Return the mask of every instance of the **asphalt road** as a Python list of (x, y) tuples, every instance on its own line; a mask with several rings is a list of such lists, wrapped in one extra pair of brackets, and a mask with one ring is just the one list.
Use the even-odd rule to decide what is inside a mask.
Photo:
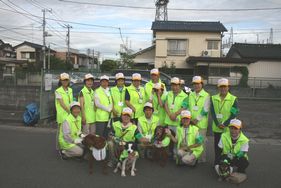
[[(208, 144), (208, 162), (204, 164), (199, 164), (196, 168), (178, 167), (171, 161), (163, 168), (149, 161), (141, 160), (137, 161), (137, 177), (121, 177), (119, 173), (114, 175), (112, 168), (107, 176), (101, 173), (101, 165), (95, 163), (93, 176), (88, 174), (88, 164), (86, 160), (81, 162), (74, 160), (70, 160), (64, 161), (59, 158), (55, 149), (55, 133), (53, 129), (39, 128), (29, 128), (0, 125), (0, 141), (1, 145), (0, 156), (0, 187), (3, 188), (36, 188), (34, 187), (47, 188), (65, 187), (69, 188), (96, 187), (120, 187), (124, 188), (128, 187), (132, 188), (143, 187), (163, 188), (168, 187), (238, 187), (227, 182), (218, 182), (215, 174), (212, 168), (213, 154), (212, 150), (213, 146), (211, 138)], [(276, 188), (281, 186), (281, 162), (280, 158), (281, 152), (281, 144), (280, 140), (268, 140), (258, 139), (252, 141), (250, 147), (250, 166), (247, 171), (248, 175), (248, 179), (243, 183), (238, 186), (240, 187), (272, 187)]]

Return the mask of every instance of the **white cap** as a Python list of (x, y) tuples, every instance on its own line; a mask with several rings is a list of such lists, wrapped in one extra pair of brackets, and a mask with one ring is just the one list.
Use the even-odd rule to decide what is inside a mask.
[(142, 80), (141, 75), (142, 74), (136, 73), (135, 72), (132, 76), (132, 80), (137, 80), (141, 81)]
[(109, 81), (109, 77), (105, 75), (104, 75), (100, 77), (100, 82), (101, 80), (105, 80)]
[(185, 80), (181, 79), (180, 80), (180, 84), (183, 85), (185, 84)]
[(156, 69), (152, 69), (150, 72), (151, 76), (153, 73), (155, 75), (159, 75), (159, 70), (155, 68)]
[(122, 111), (122, 115), (127, 115), (131, 116), (133, 112), (131, 108), (127, 107), (125, 107)]
[(60, 80), (69, 80), (70, 76), (69, 78), (69, 74), (65, 73), (61, 73), (63, 74), (60, 74)]
[(115, 76), (116, 80), (120, 79), (124, 79), (125, 78), (123, 73), (117, 73)]
[(218, 87), (223, 86), (229, 86), (229, 80), (225, 78), (222, 78), (218, 80)]
[(158, 90), (161, 89), (161, 83), (155, 83), (153, 86), (153, 88)]
[(70, 104), (70, 108), (74, 107), (75, 106), (79, 106), (80, 108), (80, 103), (76, 101), (75, 101)]
[(180, 79), (177, 77), (173, 77), (171, 80), (171, 84), (180, 84)]
[(203, 83), (202, 77), (200, 76), (194, 76), (192, 79), (192, 83)]
[(94, 79), (94, 76), (91, 74), (87, 74), (84, 76), (84, 80), (93, 79)]
[(242, 122), (238, 119), (232, 119), (230, 122), (229, 126), (233, 126), (237, 128), (237, 129), (241, 129), (242, 125)]
[(189, 118), (190, 120), (191, 116), (191, 112), (187, 110), (183, 110), (181, 113), (181, 118)]
[(153, 107), (152, 103), (148, 102), (147, 101), (144, 105), (144, 109), (146, 107), (148, 107), (153, 109)]

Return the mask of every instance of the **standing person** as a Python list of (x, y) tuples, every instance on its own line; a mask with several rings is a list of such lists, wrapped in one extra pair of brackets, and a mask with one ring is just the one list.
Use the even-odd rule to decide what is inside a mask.
[(71, 88), (69, 87), (70, 83), (70, 79), (69, 74), (65, 73), (61, 73), (63, 74), (60, 74), (59, 85), (58, 83), (59, 88), (55, 90), (55, 98), (56, 116), (56, 120), (58, 125), (61, 125), (70, 112), (70, 105), (73, 101), (73, 93)]
[(72, 102), (70, 106), (70, 111), (71, 113), (67, 116), (65, 120), (60, 127), (59, 136), (59, 146), (61, 150), (61, 155), (64, 160), (68, 157), (79, 157), (83, 155), (82, 139), (80, 138), (81, 130), (81, 119), (80, 114), (81, 110), (79, 102)]
[(182, 105), (183, 101), (187, 96), (182, 90), (180, 85), (180, 81), (179, 78), (175, 77), (174, 76), (171, 80), (171, 87), (172, 91), (169, 91), (167, 95), (166, 101), (164, 106), (165, 106), (166, 115), (165, 120), (165, 124), (169, 126), (169, 128), (176, 132), (176, 128), (180, 125), (180, 116), (179, 116), (182, 110)]
[(201, 76), (194, 76), (192, 80), (193, 87), (194, 91), (190, 93), (188, 97), (184, 100), (183, 106), (184, 108), (189, 110), (191, 113), (192, 118), (191, 123), (199, 128), (200, 135), (203, 136), (204, 141), (203, 145), (204, 149), (200, 159), (199, 158), (199, 162), (206, 162), (206, 143), (207, 139), (206, 135), (208, 126), (208, 114), (210, 106), (210, 97), (208, 93), (203, 89), (203, 81)]
[(154, 114), (158, 116), (159, 118), (159, 125), (165, 125), (166, 112), (165, 109), (164, 105), (166, 100), (167, 94), (166, 90), (165, 92), (165, 87), (163, 83), (157, 83), (155, 84), (154, 84), (152, 93), (153, 95), (152, 99), (150, 99), (150, 102), (152, 102), (154, 110)]
[(221, 150), (218, 146), (219, 141), (221, 138), (221, 134), (226, 131), (227, 127), (229, 126), (230, 120), (235, 118), (237, 116), (238, 112), (238, 108), (237, 97), (233, 95), (229, 92), (229, 83), (228, 79), (224, 78), (222, 78), (218, 80), (218, 88), (219, 92), (218, 94), (211, 97), (211, 106), (210, 104), (211, 115), (213, 120), (212, 124), (212, 128), (214, 135), (215, 158), (215, 164), (216, 166), (219, 162), (220, 154), (221, 154)]
[(107, 126), (110, 119), (111, 114), (113, 106), (112, 99), (108, 85), (109, 85), (109, 77), (105, 75), (104, 75), (100, 77), (100, 87), (98, 87), (95, 91), (94, 99), (96, 108), (96, 126), (95, 124), (96, 130), (96, 134), (105, 137), (103, 138), (107, 138), (108, 137), (107, 132)]
[(173, 142), (176, 143), (177, 147), (177, 164), (183, 164), (181, 163), (191, 166), (195, 166), (197, 162), (198, 158), (199, 158), (203, 151), (203, 147), (202, 145), (203, 141), (203, 137), (200, 135), (198, 127), (191, 125), (190, 126), (191, 115), (190, 111), (184, 109), (181, 113), (181, 125), (177, 128), (176, 137), (173, 136), (169, 130), (167, 130), (167, 133)]
[(165, 84), (161, 82), (160, 78), (160, 74), (159, 70), (155, 68), (156, 69), (152, 69), (150, 72), (151, 79), (147, 84), (146, 82), (144, 89), (145, 87), (146, 100), (148, 101), (151, 97), (153, 95), (152, 92), (154, 84), (158, 83), (163, 84), (164, 84), (164, 90), (166, 90), (165, 85)]
[(116, 86), (112, 87), (110, 90), (112, 96), (113, 104), (113, 109), (112, 109), (114, 120), (115, 121), (119, 120), (121, 116), (122, 110), (125, 106), (125, 93), (126, 89), (125, 82), (125, 78), (123, 73), (117, 73), (115, 76), (116, 82)]
[[(222, 152), (220, 156), (220, 161), (222, 161), (227, 160), (231, 167), (238, 167), (237, 171), (240, 173), (245, 173), (246, 168), (249, 166), (248, 158), (247, 154), (249, 149), (249, 139), (245, 136), (241, 130), (242, 126), (242, 122), (238, 119), (232, 119), (230, 122), (229, 127), (230, 131), (224, 132), (221, 136), (221, 138), (219, 142), (218, 147), (221, 148)], [(215, 168), (218, 173), (218, 165), (216, 165)]]
[(142, 116), (143, 114), (143, 108), (146, 101), (145, 96), (145, 91), (143, 87), (141, 85), (141, 81), (142, 79), (140, 74), (138, 73), (134, 73), (132, 76), (132, 84), (126, 89), (125, 98), (126, 105), (133, 110), (134, 114), (133, 115), (133, 120), (136, 125), (138, 121), (138, 118)]
[(81, 108), (82, 122), (82, 132), (85, 134), (90, 134), (88, 133), (95, 134), (96, 130), (95, 129), (95, 117), (96, 119), (94, 100), (94, 92), (92, 88), (93, 86), (94, 80), (94, 76), (91, 74), (86, 74), (84, 78), (84, 86), (82, 90), (80, 91), (79, 96), (79, 100)]

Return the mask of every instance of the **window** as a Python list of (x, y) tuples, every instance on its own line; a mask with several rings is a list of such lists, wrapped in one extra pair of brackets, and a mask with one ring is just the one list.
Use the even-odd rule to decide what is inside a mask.
[(210, 40), (208, 41), (207, 42), (207, 49), (210, 50), (218, 50), (219, 42), (220, 41)]
[(184, 56), (186, 55), (187, 47), (187, 40), (176, 40), (172, 39), (174, 40), (168, 40), (168, 49), (167, 54), (170, 55), (180, 55)]
[(35, 59), (35, 52), (21, 52), (21, 58), (24, 59)]
[(222, 76), (229, 77), (230, 75), (230, 68), (213, 67), (212, 67), (210, 67), (209, 71), (209, 75), (212, 76)]

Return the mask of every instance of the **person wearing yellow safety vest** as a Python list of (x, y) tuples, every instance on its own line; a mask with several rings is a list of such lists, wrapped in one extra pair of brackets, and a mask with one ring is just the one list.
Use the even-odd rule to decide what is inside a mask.
[(80, 92), (79, 95), (79, 101), (81, 106), (82, 126), (82, 132), (85, 134), (90, 134), (88, 133), (95, 134), (95, 124), (94, 126), (95, 120), (95, 116), (94, 97), (94, 92), (92, 88), (93, 86), (94, 80), (94, 76), (91, 74), (86, 74), (84, 78), (84, 86)]
[(199, 132), (199, 128), (190, 124), (191, 116), (191, 112), (187, 110), (183, 110), (181, 113), (181, 124), (177, 129), (176, 135), (175, 137), (172, 135), (170, 129), (166, 131), (169, 136), (174, 143), (176, 143), (177, 147), (177, 164), (183, 164), (181, 163), (191, 166), (195, 166), (197, 163), (198, 158), (199, 158), (203, 151), (204, 150), (202, 145), (203, 141), (203, 137), (201, 136)]
[(222, 150), (218, 147), (218, 143), (220, 139), (223, 132), (228, 131), (228, 127), (231, 119), (233, 119), (237, 116), (239, 109), (238, 111), (238, 106), (237, 97), (229, 93), (229, 83), (228, 79), (224, 78), (222, 78), (218, 80), (218, 86), (219, 94), (212, 96), (210, 102), (211, 102), (210, 107), (211, 114), (212, 118), (212, 128), (214, 135), (215, 158), (215, 160), (214, 165), (215, 163), (215, 165), (219, 163), (219, 159), (221, 151)]
[(204, 142), (203, 144), (204, 150), (199, 160), (199, 162), (206, 162), (206, 140), (207, 140), (206, 136), (208, 124), (208, 114), (210, 106), (210, 97), (208, 93), (203, 89), (203, 80), (201, 76), (195, 76), (192, 78), (192, 82), (194, 90), (194, 91), (190, 93), (188, 97), (184, 100), (183, 104), (183, 108), (188, 109), (191, 113), (192, 118), (191, 123), (193, 125), (197, 126), (199, 129), (200, 135), (203, 136)]
[(160, 74), (159, 70), (155, 68), (150, 71), (151, 80), (147, 83), (146, 82), (144, 89), (145, 87), (146, 100), (148, 101), (151, 97), (152, 99), (153, 94), (153, 92), (152, 94), (154, 84), (159, 83), (164, 85), (164, 89), (166, 92), (165, 84), (161, 82), (160, 78)]
[(61, 125), (70, 112), (70, 105), (73, 101), (73, 94), (72, 90), (69, 86), (70, 82), (69, 74), (65, 73), (61, 73), (63, 74), (60, 74), (59, 85), (58, 83), (59, 88), (55, 90), (55, 98), (56, 116), (56, 120), (59, 126), (60, 125)]
[(125, 93), (126, 89), (125, 82), (125, 78), (123, 73), (117, 73), (115, 76), (116, 82), (116, 86), (112, 87), (110, 90), (112, 97), (113, 103), (113, 107), (112, 111), (113, 113), (114, 121), (116, 121), (120, 119), (122, 111), (125, 106)]
[[(148, 102), (146, 103), (145, 104), (143, 110), (144, 111), (144, 115), (139, 118), (138, 121), (138, 129), (141, 134), (151, 142), (152, 138), (153, 138), (155, 129), (158, 125), (159, 123), (159, 117), (153, 114), (154, 109), (152, 103)], [(145, 155), (145, 148), (143, 145), (139, 145), (140, 153), (140, 155), (143, 159)]]
[(180, 125), (180, 116), (179, 116), (182, 110), (182, 104), (183, 100), (188, 96), (182, 90), (180, 84), (180, 79), (176, 77), (173, 77), (171, 80), (171, 87), (172, 91), (169, 91), (165, 102), (165, 109), (167, 116), (166, 114), (165, 120), (165, 124), (169, 126), (169, 128), (176, 132), (176, 127)]
[(166, 113), (164, 105), (166, 100), (167, 94), (166, 90), (165, 92), (165, 88), (164, 84), (163, 84), (158, 83), (154, 84), (152, 92), (153, 96), (152, 99), (148, 100), (153, 104), (154, 112), (154, 114), (158, 116), (159, 118), (159, 125), (164, 125), (165, 123)]
[(116, 162), (117, 159), (115, 154), (118, 147), (123, 142), (134, 142), (138, 141), (143, 143), (147, 143), (150, 141), (144, 137), (143, 136), (139, 131), (136, 125), (131, 122), (131, 118), (133, 114), (133, 110), (128, 107), (124, 107), (122, 111), (121, 120), (113, 123), (111, 132), (109, 138), (108, 144), (110, 156), (110, 159), (109, 166), (113, 166), (117, 161)]
[(60, 153), (62, 158), (65, 159), (68, 157), (79, 157), (83, 155), (83, 150), (81, 134), (81, 119), (80, 114), (81, 110), (79, 102), (75, 102), (71, 103), (70, 108), (71, 113), (67, 116), (65, 120), (60, 127), (59, 134), (59, 145), (61, 153)]
[(144, 114), (143, 111), (143, 107), (146, 101), (145, 95), (145, 91), (143, 87), (141, 85), (141, 81), (142, 79), (140, 74), (138, 73), (134, 73), (132, 76), (132, 84), (128, 87), (126, 88), (125, 99), (126, 105), (133, 110), (133, 120), (135, 124), (137, 124), (138, 118), (142, 116)]
[(96, 121), (95, 125), (96, 129), (96, 134), (105, 137), (103, 138), (107, 138), (108, 137), (107, 132), (107, 127), (110, 117), (111, 119), (111, 114), (113, 106), (112, 98), (111, 96), (109, 86), (108, 88), (109, 82), (109, 77), (105, 75), (104, 75), (100, 77), (100, 87), (98, 87), (95, 91), (94, 100), (96, 108)]
[[(230, 122), (229, 127), (230, 131), (224, 132), (221, 136), (221, 138), (218, 144), (218, 145), (222, 150), (221, 156), (220, 157), (220, 161), (224, 161), (227, 160), (227, 161), (231, 167), (238, 167), (237, 171), (240, 173), (245, 173), (246, 168), (249, 166), (248, 158), (247, 154), (249, 149), (249, 139), (245, 136), (241, 130), (242, 126), (242, 122), (240, 120), (236, 119), (232, 119)], [(215, 166), (216, 171), (218, 171), (218, 165)]]

